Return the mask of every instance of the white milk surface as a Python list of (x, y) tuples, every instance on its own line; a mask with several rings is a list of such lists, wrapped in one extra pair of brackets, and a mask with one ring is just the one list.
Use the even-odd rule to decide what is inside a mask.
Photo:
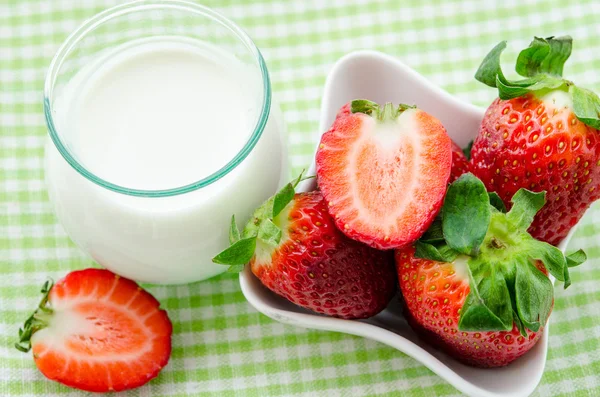
[[(78, 162), (89, 171), (104, 180), (123, 187), (148, 190), (176, 188), (195, 182), (212, 174), (228, 163), (246, 144), (260, 115), (263, 93), (258, 71), (207, 45), (164, 38), (164, 40), (140, 41), (117, 49), (90, 61), (65, 86), (58, 88), (54, 99), (53, 115), (62, 139)], [(211, 185), (186, 194), (159, 198), (135, 197), (113, 192), (90, 182), (70, 167), (50, 142), (47, 146), (46, 171), (49, 193), (59, 219), (72, 239), (102, 265), (124, 276), (141, 281), (161, 283), (178, 283), (200, 280), (222, 272), (226, 267), (213, 264), (210, 259), (227, 245), (229, 218), (235, 213), (241, 226), (255, 208), (275, 191), (284, 172), (284, 154), (280, 134), (282, 128), (278, 108), (274, 106), (261, 138), (249, 156), (229, 174)]]
[(80, 79), (74, 80), (59, 99), (65, 110), (66, 138), (72, 150), (88, 170), (106, 180), (125, 187), (149, 190), (172, 188), (192, 183), (217, 171), (238, 153), (248, 139), (256, 121), (260, 104), (260, 88), (252, 85), (247, 71), (224, 56), (208, 53), (186, 42), (168, 41), (153, 41), (124, 49), (92, 68), (83, 71)]

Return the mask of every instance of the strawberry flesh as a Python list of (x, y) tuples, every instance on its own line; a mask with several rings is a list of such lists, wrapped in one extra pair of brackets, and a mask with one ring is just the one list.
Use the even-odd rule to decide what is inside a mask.
[(48, 312), (39, 309), (34, 316), (45, 325), (31, 336), (31, 345), (35, 362), (40, 371), (48, 378), (77, 389), (94, 392), (120, 391), (138, 387), (153, 379), (168, 362), (171, 351), (172, 326), (166, 312), (160, 309), (158, 301), (134, 282), (102, 269), (88, 269), (72, 272), (53, 286), (48, 295)]
[[(339, 229), (349, 237), (379, 249), (387, 249), (404, 246), (413, 242), (427, 229), (440, 209), (450, 175), (452, 157), (450, 140), (444, 128), (438, 120), (421, 110), (408, 108), (391, 117), (378, 118), (361, 112), (348, 112), (343, 108), (339, 113), (332, 127), (323, 135), (316, 157), (318, 184), (328, 204), (328, 209)], [(380, 112), (385, 113), (386, 105)]]

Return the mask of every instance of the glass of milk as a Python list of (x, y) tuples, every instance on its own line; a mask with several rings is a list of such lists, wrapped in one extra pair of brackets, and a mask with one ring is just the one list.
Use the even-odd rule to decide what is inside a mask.
[(58, 218), (73, 241), (101, 265), (123, 276), (143, 282), (160, 283), (186, 283), (209, 278), (226, 270), (225, 266), (213, 264), (211, 258), (228, 245), (228, 226), (233, 213), (241, 227), (255, 208), (276, 191), (281, 181), (287, 179), (286, 158), (280, 109), (272, 103), (269, 76), (263, 57), (251, 40), (237, 25), (208, 8), (182, 1), (144, 0), (118, 6), (101, 13), (86, 22), (66, 40), (51, 63), (45, 84), (44, 107), (50, 138), (46, 147), (46, 177), (49, 194)]

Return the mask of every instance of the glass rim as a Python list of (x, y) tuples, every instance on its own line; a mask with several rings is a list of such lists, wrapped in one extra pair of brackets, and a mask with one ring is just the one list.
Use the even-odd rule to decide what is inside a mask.
[[(261, 137), (269, 116), (271, 104), (271, 86), (268, 70), (263, 57), (256, 45), (244, 30), (228, 18), (207, 7), (197, 4), (182, 0), (138, 0), (109, 8), (95, 15), (80, 25), (75, 31), (70, 34), (60, 47), (52, 60), (45, 78), (44, 89), (44, 114), (50, 137), (58, 151), (71, 167), (88, 180), (102, 187), (118, 193), (140, 197), (168, 197), (188, 193), (210, 185), (227, 175), (239, 165), (251, 152)], [(53, 119), (51, 108), (51, 98), (57, 74), (65, 59), (71, 52), (73, 48), (82, 38), (102, 24), (114, 18), (134, 12), (152, 9), (178, 9), (207, 17), (229, 29), (245, 46), (253, 55), (259, 66), (263, 84), (263, 99), (259, 117), (249, 138), (240, 151), (225, 165), (211, 174), (195, 182), (174, 188), (154, 190), (137, 189), (115, 184), (96, 175), (83, 166), (63, 143), (59, 135)]]

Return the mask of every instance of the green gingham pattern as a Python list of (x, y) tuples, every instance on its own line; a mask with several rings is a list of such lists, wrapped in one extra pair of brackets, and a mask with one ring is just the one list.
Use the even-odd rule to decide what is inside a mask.
[[(575, 39), (574, 53), (565, 70), (565, 75), (600, 92), (600, 4), (596, 1), (534, 0), (472, 1), (382, 0), (319, 0), (309, 1), (229, 0), (205, 2), (243, 26), (261, 49), (269, 67), (275, 95), (282, 105), (289, 132), (289, 146), (293, 168), (296, 172), (311, 162), (311, 154), (318, 136), (319, 105), (327, 72), (338, 58), (354, 49), (375, 49), (395, 55), (433, 81), (464, 100), (484, 106), (494, 98), (494, 92), (471, 78), (484, 54), (501, 39), (510, 39), (507, 60), (534, 35), (571, 34)], [(383, 394), (409, 396), (456, 396), (460, 393), (410, 357), (382, 344), (342, 334), (307, 330), (279, 324), (258, 313), (245, 302), (235, 275), (224, 275), (205, 282), (179, 286), (154, 286), (149, 288), (168, 311), (174, 325), (173, 352), (170, 363), (156, 380), (126, 396), (257, 396), (280, 395), (309, 396), (354, 396)], [(69, 240), (51, 212), (43, 180), (43, 151), (46, 135), (41, 102), (44, 73), (60, 43), (86, 18), (118, 2), (97, 0), (2, 0), (0, 6), (0, 396), (79, 396), (78, 392), (45, 380), (35, 367), (30, 355), (21, 354), (12, 347), (19, 326), (38, 301), (39, 288), (48, 275), (58, 280), (69, 270), (93, 265)], [(567, 292), (557, 288), (546, 371), (535, 396), (600, 396), (600, 250), (597, 245), (600, 231), (600, 205), (587, 214), (571, 246), (585, 248), (591, 260), (572, 274), (574, 285)]]

